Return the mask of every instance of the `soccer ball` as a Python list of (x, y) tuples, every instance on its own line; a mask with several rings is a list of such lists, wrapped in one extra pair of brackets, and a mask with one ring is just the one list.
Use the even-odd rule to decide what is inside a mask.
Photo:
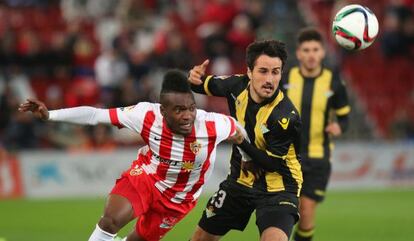
[(378, 35), (379, 27), (378, 21), (374, 13), (367, 7), (356, 4), (352, 4), (346, 6), (339, 10), (335, 17), (333, 21), (332, 27), (332, 31), (335, 39), (338, 44), (344, 48), (348, 50), (361, 50), (366, 48), (372, 44), (377, 36)]

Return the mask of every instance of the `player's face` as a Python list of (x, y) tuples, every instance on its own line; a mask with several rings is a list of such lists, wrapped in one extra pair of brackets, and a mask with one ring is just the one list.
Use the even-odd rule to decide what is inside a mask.
[(256, 60), (253, 70), (248, 69), (248, 75), (251, 81), (250, 88), (250, 92), (252, 99), (258, 103), (263, 101), (268, 98), (272, 97), (278, 87), (279, 83), (281, 79), (282, 69), (282, 60), (278, 57), (272, 57), (263, 54), (259, 56)]
[(174, 134), (186, 135), (190, 134), (192, 130), (194, 123), (196, 115), (196, 106), (194, 98), (191, 93), (170, 93), (164, 94), (161, 108), (161, 112), (166, 121), (168, 126)]
[(311, 41), (305, 41), (300, 44), (296, 51), (296, 56), (299, 61), (301, 66), (309, 71), (315, 70), (316, 69), (320, 67), (322, 61), (325, 56), (325, 52), (321, 42), (313, 40), (309, 40)]

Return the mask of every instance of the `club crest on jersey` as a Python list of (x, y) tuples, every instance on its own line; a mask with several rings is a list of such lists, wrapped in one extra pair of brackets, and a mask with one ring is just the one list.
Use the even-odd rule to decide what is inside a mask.
[(334, 92), (331, 90), (329, 90), (325, 92), (325, 96), (328, 98), (329, 98), (334, 95)]
[(137, 165), (135, 167), (131, 169), (129, 174), (131, 175), (129, 176), (137, 176), (141, 174), (142, 174), (143, 171), (141, 167)]
[(182, 169), (187, 172), (191, 172), (189, 171), (193, 170), (194, 166), (194, 163), (189, 161), (184, 161), (182, 165)]
[(261, 125), (260, 128), (263, 134), (264, 134), (270, 131), (267, 126), (265, 122), (264, 124)]
[(196, 141), (195, 141), (191, 143), (190, 144), (190, 150), (196, 155), (197, 155), (201, 148), (201, 144)]

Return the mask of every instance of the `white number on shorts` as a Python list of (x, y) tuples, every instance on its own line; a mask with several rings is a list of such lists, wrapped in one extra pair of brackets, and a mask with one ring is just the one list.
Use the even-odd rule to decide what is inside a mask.
[(210, 202), (212, 204), (217, 208), (221, 208), (222, 207), (226, 196), (226, 192), (224, 190), (220, 190), (214, 194)]

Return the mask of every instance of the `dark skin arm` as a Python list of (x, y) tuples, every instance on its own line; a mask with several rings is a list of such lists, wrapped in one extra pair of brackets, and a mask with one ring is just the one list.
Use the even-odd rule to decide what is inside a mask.
[(205, 75), (207, 67), (209, 63), (209, 61), (207, 58), (201, 65), (197, 65), (195, 66), (190, 70), (188, 79), (190, 83), (195, 85), (199, 85), (203, 84), (201, 78)]
[(28, 98), (25, 103), (20, 104), (19, 108), (17, 109), (21, 112), (32, 112), (34, 116), (40, 119), (44, 120), (48, 120), (49, 118), (49, 113), (47, 108), (45, 104), (42, 102), (38, 100)]

